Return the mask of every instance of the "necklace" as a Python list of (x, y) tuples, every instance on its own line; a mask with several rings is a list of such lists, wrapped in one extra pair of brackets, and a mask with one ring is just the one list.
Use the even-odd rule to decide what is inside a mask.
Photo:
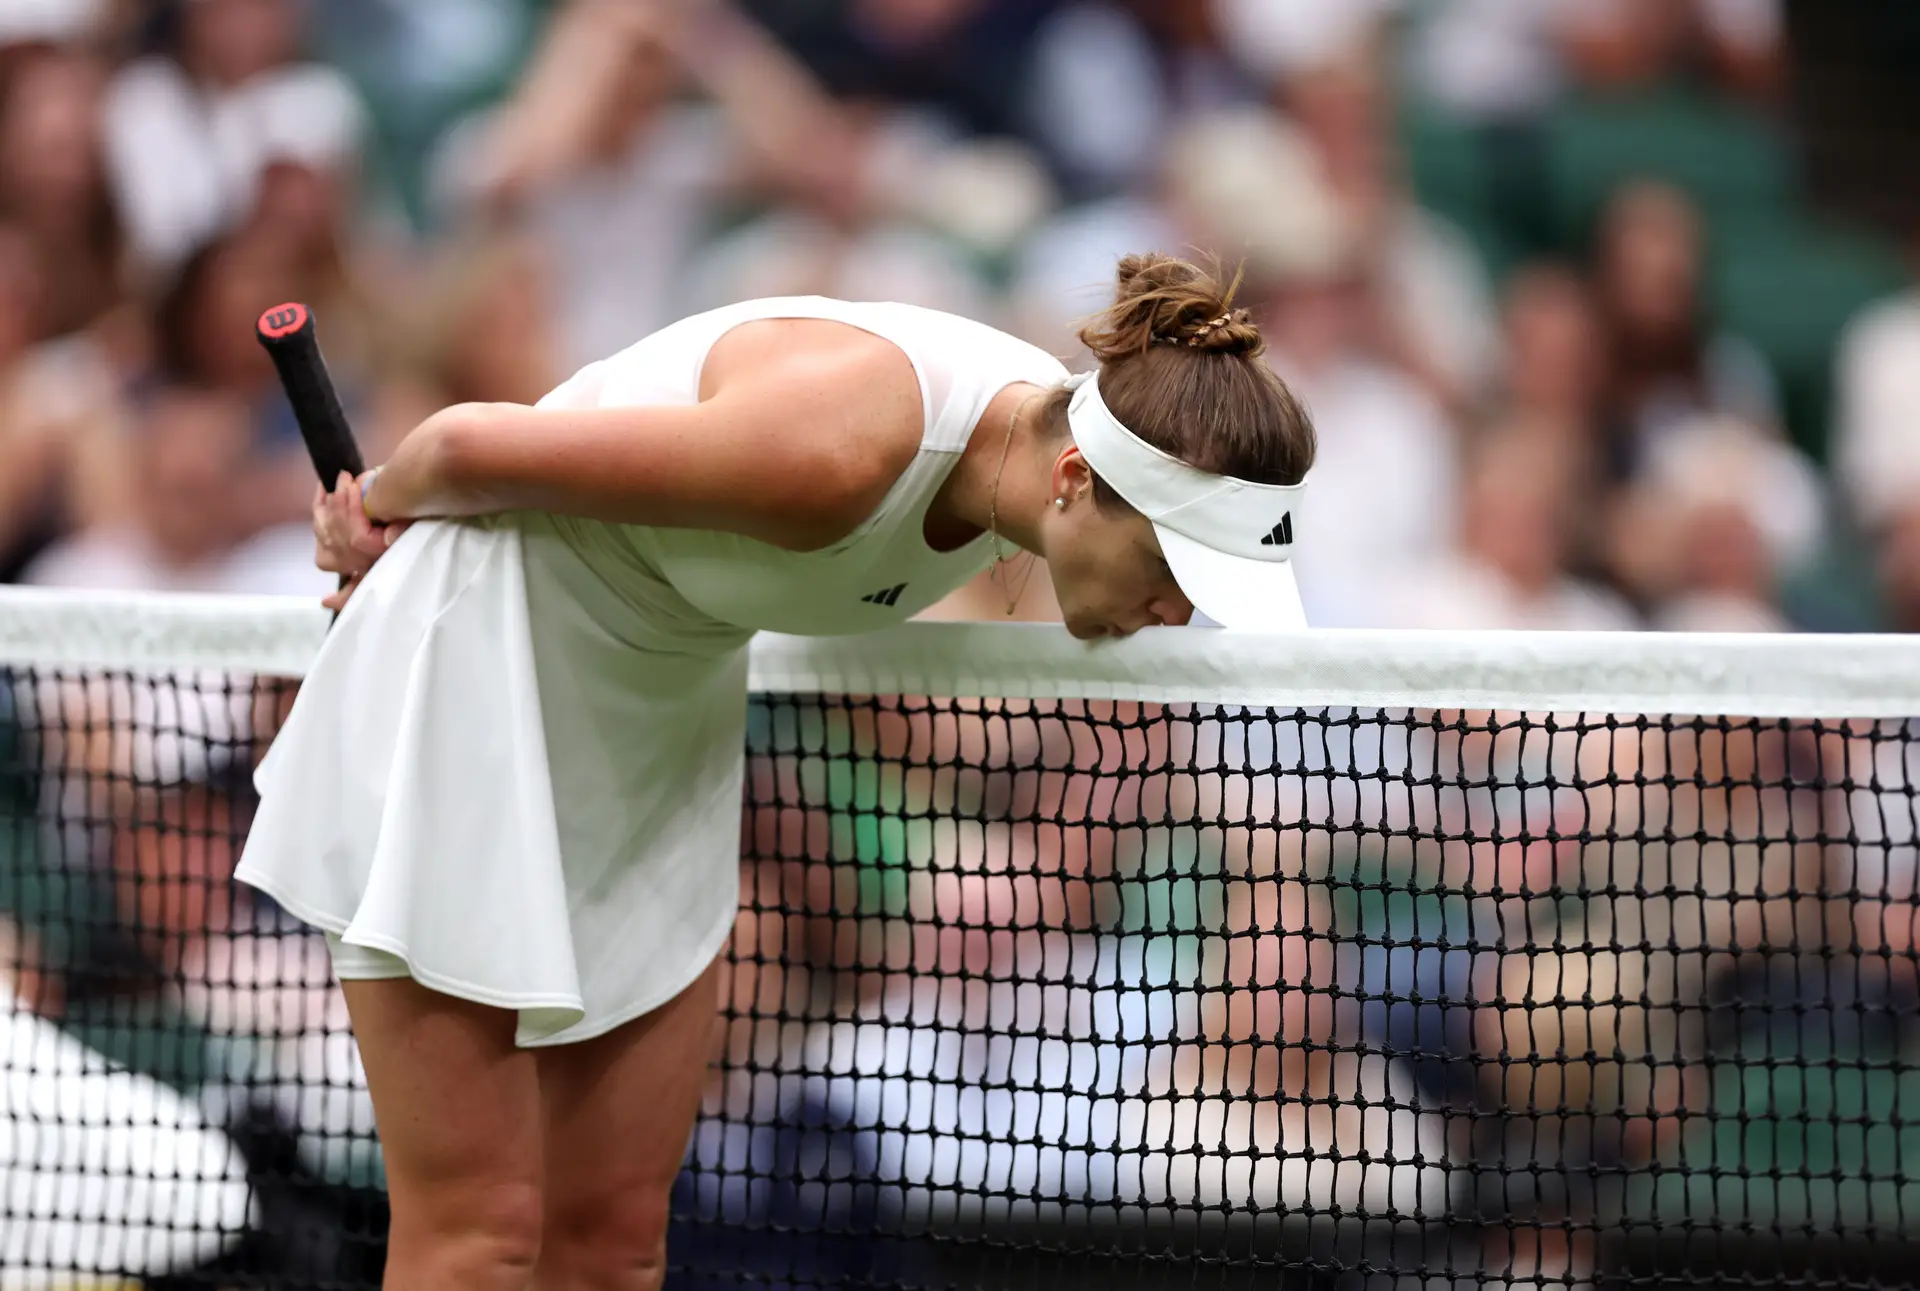
[(999, 586), (1007, 599), (1007, 615), (1011, 618), (1016, 612), (1018, 603), (1030, 579), (1037, 558), (1030, 551), (1017, 588), (1010, 589), (1005, 569), (1007, 558), (1004, 552), (997, 523), (997, 500), (1015, 430), (1023, 413), (1039, 395), (1029, 396), (1017, 406), (1009, 422), (993, 484), (989, 510), (989, 527), (995, 558), (990, 576)]

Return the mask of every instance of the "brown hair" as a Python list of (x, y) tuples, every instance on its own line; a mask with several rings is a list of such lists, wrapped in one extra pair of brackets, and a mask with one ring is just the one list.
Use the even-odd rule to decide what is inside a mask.
[[(1305, 477), (1316, 455), (1315, 433), (1308, 413), (1275, 371), (1261, 359), (1266, 343), (1246, 310), (1232, 306), (1238, 281), (1225, 285), (1219, 272), (1158, 253), (1126, 257), (1119, 265), (1116, 303), (1084, 326), (1080, 337), (1100, 363), (1100, 394), (1116, 417), (1142, 440), (1206, 472), (1259, 483), (1295, 484)], [(1069, 392), (1057, 392), (1045, 411), (1045, 423), (1065, 430)], [(1096, 476), (1096, 499), (1112, 507), (1126, 504)]]

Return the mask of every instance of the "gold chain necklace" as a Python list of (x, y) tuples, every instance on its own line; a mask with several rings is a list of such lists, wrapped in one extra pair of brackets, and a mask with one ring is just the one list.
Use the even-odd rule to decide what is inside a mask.
[(1013, 616), (1029, 582), (1037, 559), (1030, 551), (1017, 589), (1009, 590), (1005, 567), (1007, 559), (1003, 549), (997, 523), (997, 500), (1013, 437), (1020, 418), (1033, 401), (1041, 396), (1037, 393), (1029, 396), (1017, 406), (1009, 422), (990, 497), (989, 529), (995, 556), (995, 563), (990, 572), (990, 580), (996, 582), (1007, 599), (1007, 616)]

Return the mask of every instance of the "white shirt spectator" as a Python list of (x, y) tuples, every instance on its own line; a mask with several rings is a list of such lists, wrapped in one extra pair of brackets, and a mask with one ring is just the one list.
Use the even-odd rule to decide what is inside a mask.
[(962, 255), (949, 244), (901, 223), (880, 223), (849, 234), (800, 210), (773, 212), (709, 246), (689, 266), (683, 295), (686, 313), (702, 312), (746, 300), (770, 297), (818, 295), (857, 300), (886, 300), (986, 319), (991, 301), (986, 285)]
[(1067, 6), (1044, 25), (1036, 38), (1026, 111), (1035, 137), (1043, 141), (1071, 175), (1101, 190), (1118, 189), (1141, 179), (1150, 168), (1167, 123), (1169, 104), (1153, 48), (1133, 19), (1104, 4), (1079, 3)]
[(1487, 274), (1467, 236), (1449, 220), (1407, 202), (1393, 212), (1387, 224), (1381, 252), (1381, 287), (1387, 308), (1424, 361), (1431, 363), (1448, 382), (1465, 393), (1480, 390), (1497, 375), (1501, 354), (1498, 312)]
[(1401, 7), (1404, 0), (1266, 0), (1213, 0), (1214, 17), (1228, 46), (1250, 71), (1274, 81), (1291, 73), (1344, 61), (1369, 41), (1377, 24)]
[(370, 116), (357, 91), (339, 71), (313, 63), (276, 68), (227, 91), (198, 84), (172, 59), (148, 58), (127, 66), (109, 88), (104, 109), (104, 146), (110, 181), (136, 257), (148, 266), (171, 268), (251, 211), (261, 173), (272, 160), (285, 159), (327, 169), (355, 165)]
[(1678, 514), (1696, 506), (1723, 504), (1744, 510), (1765, 543), (1776, 573), (1783, 576), (1805, 566), (1817, 556), (1826, 537), (1825, 497), (1818, 470), (1802, 453), (1777, 434), (1736, 418), (1707, 415), (1682, 420), (1648, 446), (1642, 472), (1643, 484), (1659, 492), (1663, 505)]
[[(0, 1266), (6, 1285), (30, 1287), (84, 1284), (89, 1274), (151, 1278), (187, 1272), (230, 1251), (257, 1216), (246, 1180), (246, 1162), (236, 1145), (188, 1098), (149, 1076), (126, 1070), (31, 1012), (14, 995), (9, 963), (0, 961), (0, 1096), (8, 1110), (7, 1133), (0, 1137), (0, 1195), (7, 1199), (8, 1221), (0, 1227)], [(56, 1278), (52, 1270), (73, 1270), (75, 1278)]]
[(1438, 405), (1417, 383), (1385, 366), (1356, 357), (1310, 379), (1282, 371), (1313, 417), (1319, 446), (1299, 522), (1300, 546), (1295, 561), (1309, 622), (1322, 627), (1394, 626), (1399, 582), (1407, 570), (1450, 541), (1457, 528), (1457, 473), (1452, 430)]
[[(619, 351), (680, 317), (680, 274), (701, 238), (718, 196), (742, 171), (738, 145), (721, 109), (699, 105), (663, 109), (616, 162), (555, 179), (528, 196), (525, 225), (545, 257), (554, 282), (562, 366), (569, 371)], [(491, 177), (483, 173), (489, 129), (499, 118), (489, 116), (462, 124), (450, 138), (436, 169), (441, 201), (457, 214), (485, 189)]]
[(1840, 342), (1836, 366), (1837, 392), (1834, 456), (1836, 473), (1859, 519), (1869, 526), (1885, 524), (1895, 511), (1920, 500), (1920, 291), (1912, 291), (1866, 310), (1849, 325)]
[(1076, 348), (1075, 323), (1098, 313), (1113, 301), (1115, 267), (1121, 258), (1149, 247), (1180, 247), (1186, 242), (1160, 207), (1142, 199), (1122, 198), (1083, 206), (1057, 215), (1030, 238), (1013, 270), (1009, 296), (1012, 328), (1025, 339), (1051, 352), (1066, 353)]
[(1407, 48), (1415, 85), (1433, 104), (1474, 120), (1526, 116), (1546, 106), (1560, 92), (1564, 76), (1555, 43), (1557, 25), (1570, 0), (1441, 0), (1415, 29)]
[(1394, 606), (1395, 626), (1449, 630), (1536, 630), (1597, 631), (1630, 630), (1638, 625), (1633, 611), (1621, 598), (1603, 588), (1572, 577), (1562, 577), (1537, 593), (1529, 595), (1495, 570), (1464, 554), (1429, 561), (1404, 578)]
[(98, 32), (110, 8), (106, 0), (8, 0), (0, 9), (0, 44), (47, 42), (60, 43), (85, 39)]
[(1669, 598), (1651, 613), (1649, 626), (1655, 630), (1678, 632), (1790, 632), (1795, 626), (1774, 606), (1747, 597), (1729, 593), (1702, 591), (1683, 593)]
[(21, 582), (31, 585), (92, 590), (127, 590), (325, 597), (335, 588), (336, 578), (315, 568), (312, 530), (306, 523), (271, 528), (221, 555), (187, 567), (167, 562), (141, 532), (133, 526), (100, 528), (63, 539), (39, 555), (25, 570)]

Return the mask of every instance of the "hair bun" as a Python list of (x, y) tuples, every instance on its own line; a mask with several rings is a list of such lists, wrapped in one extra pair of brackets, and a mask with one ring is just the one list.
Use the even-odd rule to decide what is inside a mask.
[(1265, 350), (1264, 338), (1246, 310), (1233, 307), (1232, 301), (1238, 282), (1224, 285), (1219, 274), (1176, 257), (1156, 253), (1126, 257), (1119, 264), (1115, 305), (1082, 329), (1081, 339), (1103, 364), (1133, 357), (1158, 344), (1181, 345), (1204, 353), (1256, 357)]

